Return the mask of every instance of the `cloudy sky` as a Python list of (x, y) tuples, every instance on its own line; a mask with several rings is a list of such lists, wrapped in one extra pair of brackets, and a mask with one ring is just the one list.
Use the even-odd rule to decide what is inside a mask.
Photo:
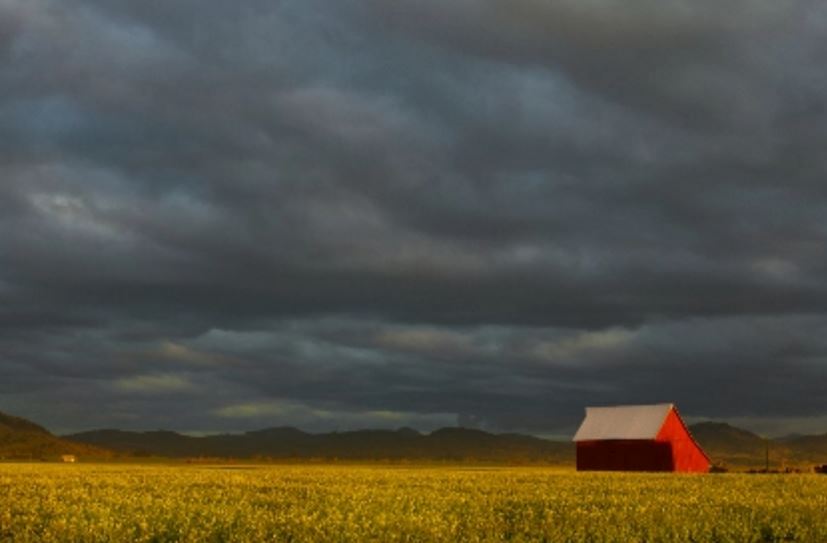
[(0, 0), (0, 410), (31, 418), (58, 432), (107, 427), (212, 432), (292, 424), (311, 431), (409, 425), (424, 430), (459, 424), (494, 430), (565, 436), (574, 430), (585, 406), (672, 401), (688, 419), (728, 420), (764, 433), (827, 432), (827, 76), (827, 5), (813, 0), (574, 0), (214, 0)]

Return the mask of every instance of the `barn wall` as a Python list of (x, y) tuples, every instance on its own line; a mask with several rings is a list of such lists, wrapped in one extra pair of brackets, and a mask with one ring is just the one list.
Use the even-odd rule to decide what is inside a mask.
[(577, 443), (577, 470), (582, 471), (674, 471), (672, 445), (667, 442), (660, 442), (649, 440), (602, 440), (600, 441), (583, 441)]
[(710, 463), (700, 448), (692, 438), (683, 422), (675, 410), (671, 410), (656, 439), (659, 442), (670, 442), (672, 446), (673, 462), (675, 471), (686, 472), (708, 472)]
[(666, 418), (656, 436), (649, 439), (597, 439), (577, 442), (577, 470), (645, 471), (708, 472), (710, 465), (709, 460), (692, 437), (676, 410), (672, 407), (667, 413)]

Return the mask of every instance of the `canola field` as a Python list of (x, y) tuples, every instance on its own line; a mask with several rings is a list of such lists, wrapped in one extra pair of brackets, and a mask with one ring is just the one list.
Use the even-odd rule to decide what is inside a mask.
[(363, 466), (229, 466), (0, 464), (0, 542), (94, 542), (239, 541), (341, 542), (446, 541), (646, 542), (670, 541), (721, 542), (782, 541), (827, 542), (827, 475), (697, 475), (586, 473), (539, 468), (400, 467)]

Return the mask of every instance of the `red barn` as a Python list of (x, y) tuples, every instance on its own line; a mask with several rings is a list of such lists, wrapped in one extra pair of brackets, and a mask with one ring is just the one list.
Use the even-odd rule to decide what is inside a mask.
[(586, 407), (586, 416), (573, 439), (576, 444), (577, 471), (607, 470), (622, 471), (652, 471), (705, 472), (709, 470), (710, 460), (692, 437), (673, 404), (606, 407)]

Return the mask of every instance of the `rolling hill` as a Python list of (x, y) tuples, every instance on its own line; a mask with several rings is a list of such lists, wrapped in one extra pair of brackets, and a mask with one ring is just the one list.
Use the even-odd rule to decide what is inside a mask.
[(97, 447), (60, 438), (53, 435), (44, 428), (28, 420), (0, 412), (0, 459), (55, 459), (62, 455), (74, 455), (81, 458), (94, 458), (99, 459), (111, 457), (112, 453)]
[(789, 466), (807, 466), (827, 463), (827, 434), (819, 435), (798, 435), (768, 440), (753, 433), (724, 423), (712, 422), (704, 422), (690, 426), (690, 431), (708, 455), (714, 462), (734, 467), (764, 467), (768, 453), (770, 468), (777, 469)]
[[(690, 432), (714, 463), (744, 466), (759, 466), (764, 464), (766, 455), (767, 443), (765, 439), (751, 432), (724, 423), (712, 422), (703, 422), (690, 426)], [(772, 451), (778, 453), (778, 447), (783, 447), (784, 456), (789, 456), (789, 447), (770, 441)]]
[(793, 457), (796, 461), (811, 462), (821, 464), (827, 464), (827, 434), (819, 435), (803, 435), (790, 438), (783, 443), (788, 446), (792, 453)]

